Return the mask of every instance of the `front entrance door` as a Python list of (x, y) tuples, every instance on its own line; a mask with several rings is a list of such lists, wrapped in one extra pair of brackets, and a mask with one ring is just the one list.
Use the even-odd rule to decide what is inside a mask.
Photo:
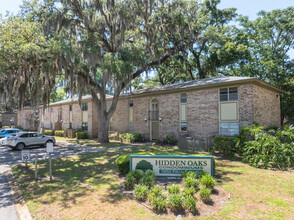
[(159, 135), (159, 126), (158, 115), (159, 117), (158, 110), (158, 104), (157, 99), (152, 99), (150, 105), (150, 119), (151, 135), (151, 140), (154, 140), (159, 138), (158, 133)]
[(153, 121), (152, 120), (151, 125), (152, 139), (155, 140), (153, 139), (157, 140), (158, 139), (159, 127), (159, 122), (157, 121)]

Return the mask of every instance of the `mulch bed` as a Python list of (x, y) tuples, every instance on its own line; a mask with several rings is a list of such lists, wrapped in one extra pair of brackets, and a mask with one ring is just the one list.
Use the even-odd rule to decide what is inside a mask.
[[(195, 213), (193, 214), (187, 211), (178, 213), (172, 212), (168, 207), (166, 212), (160, 213), (155, 213), (157, 214), (164, 217), (178, 217), (176, 216), (189, 217), (197, 216), (199, 217), (204, 216), (208, 216), (218, 212), (223, 208), (224, 208), (229, 201), (230, 199), (230, 193), (226, 192), (223, 188), (219, 186), (215, 186), (213, 190), (212, 191), (211, 198), (211, 202), (207, 203), (202, 202), (198, 197), (198, 193), (196, 193), (197, 202), (196, 209)], [(155, 186), (158, 185), (162, 186), (165, 190), (170, 184), (176, 183), (180, 184), (181, 189), (185, 187), (181, 184), (182, 179), (175, 179), (157, 178), (156, 181)], [(136, 201), (136, 200), (133, 195), (133, 190), (125, 190), (124, 185), (125, 177), (121, 176), (120, 177), (120, 189), (125, 196)], [(142, 202), (138, 201), (136, 202), (152, 213), (154, 213), (148, 201)]]

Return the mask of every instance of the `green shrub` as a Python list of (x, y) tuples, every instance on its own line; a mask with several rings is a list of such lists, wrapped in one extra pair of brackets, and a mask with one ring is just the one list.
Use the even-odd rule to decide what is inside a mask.
[(235, 153), (239, 152), (238, 151), (236, 148), (237, 137), (226, 137), (220, 136), (222, 137), (215, 137), (212, 142), (213, 144), (213, 146), (212, 150), (217, 151), (221, 151), (223, 152), (231, 158), (229, 159), (235, 159)]
[(251, 140), (244, 143), (243, 146), (243, 161), (248, 163), (253, 166), (266, 168), (271, 167), (278, 168), (280, 169), (290, 167), (294, 167), (294, 127), (290, 126), (285, 126), (283, 130), (271, 130), (267, 133), (261, 126), (254, 125), (246, 127), (250, 133)]
[(186, 209), (188, 209), (191, 213), (195, 213), (196, 211), (196, 200), (193, 196), (189, 196), (185, 198), (185, 205)]
[(173, 134), (169, 134), (171, 135), (164, 135), (163, 138), (162, 144), (165, 145), (172, 145), (172, 146), (177, 144), (177, 140), (175, 135)]
[(47, 135), (48, 135), (52, 136), (54, 133), (54, 131), (52, 130), (44, 130), (44, 134)]
[(179, 212), (183, 210), (184, 208), (184, 201), (183, 196), (182, 198), (180, 194), (171, 194), (169, 197), (168, 204), (170, 208), (173, 212)]
[(61, 130), (56, 130), (55, 132), (55, 136), (64, 137), (65, 135), (65, 131)]
[(134, 190), (134, 196), (137, 200), (141, 201), (145, 201), (147, 199), (148, 193), (148, 187), (143, 185), (137, 185)]
[(200, 179), (203, 177), (201, 176), (210, 175), (208, 173), (204, 171), (201, 171), (197, 173), (197, 178)]
[(119, 135), (120, 139), (124, 142), (130, 142), (128, 143), (138, 142), (142, 142), (143, 139), (141, 134), (139, 133), (123, 133)]
[(85, 132), (76, 132), (76, 138), (79, 139), (88, 139), (88, 134)]
[(167, 189), (169, 194), (177, 194), (181, 191), (180, 190), (179, 184), (173, 184), (167, 187)]
[(166, 198), (164, 198), (160, 196), (158, 197), (152, 197), (150, 200), (150, 204), (152, 208), (155, 212), (163, 212), (165, 211), (167, 207), (167, 203), (165, 199)]
[(271, 126), (265, 129), (261, 126), (257, 124), (253, 124), (242, 129), (239, 136), (234, 138), (222, 137), (215, 138), (213, 141), (214, 145), (213, 150), (222, 150), (233, 159), (236, 153), (243, 157), (243, 161), (249, 163), (251, 166), (263, 168), (269, 168), (269, 167), (282, 169), (285, 168), (294, 167), (294, 126), (285, 126), (283, 130), (280, 129), (275, 126)]
[(214, 178), (212, 176), (208, 175), (203, 175), (201, 179), (201, 184), (207, 188), (213, 189), (213, 188), (216, 184), (216, 182)]
[(152, 170), (148, 170), (144, 172), (144, 175), (149, 176), (153, 176), (151, 177), (155, 178), (155, 174)]
[(201, 188), (199, 192), (199, 196), (202, 201), (205, 202), (210, 202), (211, 200), (211, 196), (210, 198), (211, 194), (211, 190), (208, 188)]
[(118, 170), (120, 174), (126, 174), (128, 173), (130, 169), (130, 164), (129, 166), (130, 160), (130, 156), (129, 154), (127, 155), (123, 155), (119, 157), (115, 160), (115, 162), (118, 168)]
[(133, 170), (135, 171), (131, 172), (131, 175), (135, 178), (135, 182), (138, 183), (139, 183), (140, 180), (143, 176), (143, 172), (139, 170)]
[(271, 130), (278, 131), (280, 129), (279, 126), (273, 125), (271, 125), (267, 127), (263, 130), (268, 131), (273, 131)]
[(163, 193), (163, 188), (160, 186), (154, 186), (156, 187), (152, 187), (149, 192), (148, 199), (151, 200), (151, 199), (160, 197), (165, 198), (164, 191)]
[(124, 184), (126, 189), (132, 189), (134, 187), (135, 183), (135, 180), (136, 182), (134, 175), (133, 177), (132, 173), (128, 173), (128, 176), (127, 174), (126, 180)]
[(185, 178), (183, 180), (185, 187), (189, 188), (192, 187), (196, 189), (197, 189), (200, 183), (198, 179), (196, 178), (196, 174), (195, 176), (188, 176)]
[(183, 179), (189, 176), (193, 177), (197, 177), (197, 173), (191, 171), (187, 171), (181, 174), (181, 175)]
[(185, 197), (193, 196), (191, 197), (193, 197), (196, 191), (194, 187), (188, 187), (190, 188), (186, 188), (182, 191), (182, 195)]
[(150, 175), (147, 174), (147, 176), (144, 172), (144, 174), (140, 181), (140, 184), (144, 185), (150, 188), (151, 187), (152, 187), (155, 181), (155, 180), (154, 176)]

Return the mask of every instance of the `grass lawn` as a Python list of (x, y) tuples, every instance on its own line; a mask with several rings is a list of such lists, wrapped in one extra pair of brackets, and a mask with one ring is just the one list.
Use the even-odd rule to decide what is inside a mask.
[[(115, 150), (107, 152), (95, 153), (53, 160), (53, 171), (54, 179), (52, 182), (48, 181), (48, 168), (47, 161), (40, 162), (39, 169), (41, 180), (35, 184), (34, 175), (33, 164), (29, 164), (29, 170), (22, 166), (17, 166), (13, 167), (13, 173), (20, 186), (29, 209), (35, 219), (166, 219), (166, 215), (157, 215), (135, 201), (125, 197), (118, 188), (120, 183), (120, 179), (116, 170), (115, 159), (120, 155), (128, 153), (149, 152), (164, 154), (187, 154), (190, 152), (185, 152), (175, 147), (144, 146), (129, 148), (123, 150)], [(231, 199), (221, 211), (212, 215), (199, 218), (201, 219), (293, 219), (294, 215), (294, 171), (278, 171), (258, 169), (250, 166), (241, 162), (233, 162), (221, 158), (217, 158), (216, 163), (216, 171), (219, 185), (231, 194)]]
[(55, 136), (56, 141), (67, 142), (77, 144), (91, 146), (99, 148), (107, 148), (120, 146), (127, 145), (123, 143), (116, 141), (110, 140), (110, 142), (106, 144), (102, 144), (96, 141), (96, 139), (84, 139), (68, 138)]

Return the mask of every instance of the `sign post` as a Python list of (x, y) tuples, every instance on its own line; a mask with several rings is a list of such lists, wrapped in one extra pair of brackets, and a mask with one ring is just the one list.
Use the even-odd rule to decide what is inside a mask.
[(50, 181), (52, 181), (52, 167), (51, 154), (53, 151), (53, 144), (52, 142), (48, 142), (47, 144), (46, 142), (46, 150), (49, 155), (49, 167)]
[(37, 174), (37, 155), (35, 158), (35, 181), (39, 180), (38, 179)]
[(25, 162), (25, 165), (27, 169), (27, 161), (31, 160), (30, 159), (30, 154), (29, 150), (23, 150), (21, 151), (22, 161)]

